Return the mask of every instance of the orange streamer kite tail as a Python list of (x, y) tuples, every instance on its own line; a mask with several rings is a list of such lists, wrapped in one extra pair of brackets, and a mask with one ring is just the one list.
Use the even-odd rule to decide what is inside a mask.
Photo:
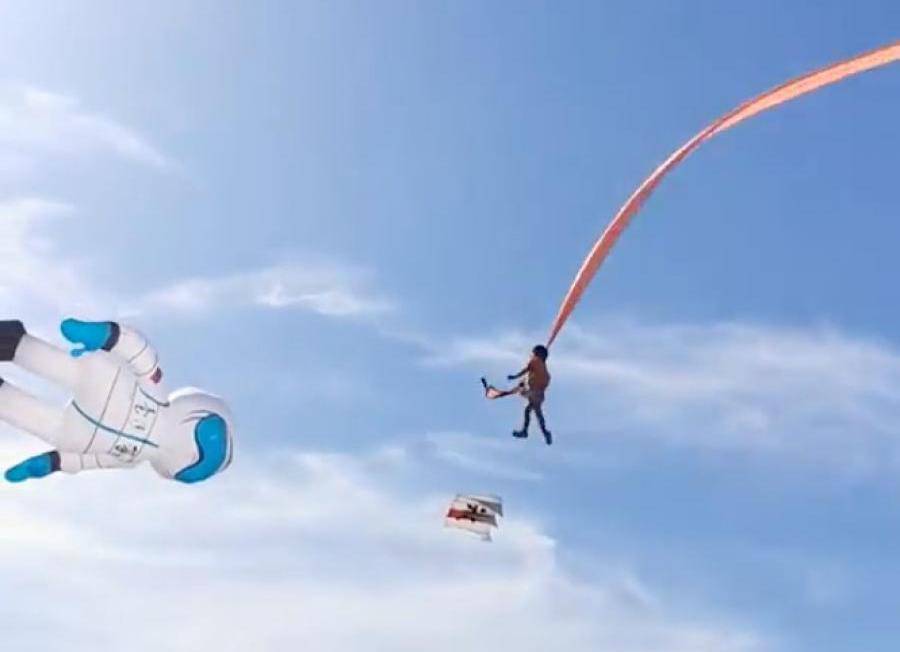
[(579, 270), (562, 303), (550, 331), (548, 346), (553, 343), (598, 270), (625, 229), (644, 203), (668, 173), (704, 142), (716, 135), (760, 113), (851, 76), (900, 60), (900, 41), (790, 80), (740, 105), (705, 128), (672, 154), (637, 188), (615, 215), (593, 247)]

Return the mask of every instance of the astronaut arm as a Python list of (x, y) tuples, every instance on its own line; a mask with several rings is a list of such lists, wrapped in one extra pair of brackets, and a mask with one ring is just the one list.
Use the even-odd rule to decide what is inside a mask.
[(151, 345), (145, 336), (138, 331), (116, 322), (109, 322), (111, 333), (103, 348), (125, 362), (139, 379), (156, 384), (160, 382), (162, 376), (162, 372), (159, 366), (159, 357), (157, 351)]
[(71, 350), (72, 355), (77, 357), (89, 352), (100, 350), (107, 351), (129, 367), (144, 387), (150, 391), (159, 401), (164, 401), (167, 393), (162, 385), (162, 371), (159, 365), (159, 357), (157, 351), (150, 344), (146, 337), (138, 331), (120, 323), (111, 321), (99, 322), (88, 322), (70, 318), (63, 321), (60, 329), (65, 338), (82, 347)]

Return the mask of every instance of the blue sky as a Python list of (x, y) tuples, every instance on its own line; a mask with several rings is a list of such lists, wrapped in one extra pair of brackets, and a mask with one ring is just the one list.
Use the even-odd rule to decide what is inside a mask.
[[(900, 312), (892, 298), (900, 261), (895, 254), (900, 66), (875, 71), (764, 115), (710, 142), (666, 180), (610, 257), (550, 358), (555, 380), (546, 406), (557, 444), (511, 440), (520, 405), (482, 401), (477, 378), (511, 373), (547, 330), (559, 300), (593, 240), (627, 195), (666, 155), (721, 112), (788, 77), (897, 39), (900, 12), (893, 2), (479, 2), (79, 3), (10, 2), (0, 8), (0, 304), (49, 339), (64, 315), (128, 319), (154, 339), (172, 383), (198, 385), (227, 396), (240, 424), (234, 464), (224, 476), (197, 488), (165, 484), (148, 470), (67, 477), (3, 488), (0, 623), (10, 646), (37, 650), (63, 638), (72, 649), (489, 650), (714, 651), (896, 649), (899, 568), (893, 544), (900, 532)], [(455, 491), (493, 491), (505, 497), (508, 515), (491, 547), (440, 529), (443, 504)], [(0, 453), (9, 464), (41, 444), (4, 427)]]

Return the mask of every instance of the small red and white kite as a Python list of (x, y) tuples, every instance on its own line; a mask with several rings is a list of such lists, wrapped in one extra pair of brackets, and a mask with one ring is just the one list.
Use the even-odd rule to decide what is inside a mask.
[(491, 530), (498, 527), (497, 517), (503, 517), (501, 497), (494, 495), (457, 494), (452, 501), (445, 516), (445, 526), (465, 530), (475, 534), (485, 541), (491, 541)]

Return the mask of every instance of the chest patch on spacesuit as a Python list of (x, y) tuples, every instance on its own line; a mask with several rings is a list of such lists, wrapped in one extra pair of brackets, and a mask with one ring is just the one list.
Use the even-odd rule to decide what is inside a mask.
[(100, 432), (110, 435), (114, 438), (107, 453), (127, 462), (133, 462), (143, 451), (144, 446), (160, 447), (150, 439), (158, 418), (160, 408), (166, 406), (142, 391), (136, 383), (131, 397), (131, 403), (121, 427), (115, 428), (100, 421), (87, 413), (73, 400), (72, 405), (80, 415), (96, 428), (96, 432)]

